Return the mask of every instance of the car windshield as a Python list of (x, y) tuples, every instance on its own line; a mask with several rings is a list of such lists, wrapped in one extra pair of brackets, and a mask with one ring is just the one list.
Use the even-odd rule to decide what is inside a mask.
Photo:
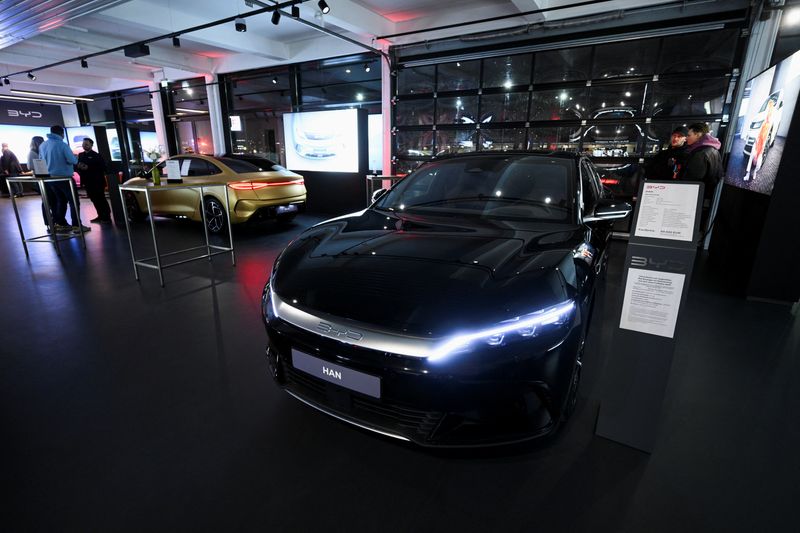
[(558, 222), (570, 222), (573, 218), (573, 200), (574, 160), (535, 155), (488, 155), (481, 157), (470, 157), (434, 162), (423, 166), (405, 178), (377, 203), (376, 207), (394, 211), (476, 217), (495, 219), (519, 219)]
[(276, 171), (285, 170), (283, 167), (266, 158), (243, 156), (238, 156), (234, 157), (223, 157), (215, 158), (227, 166), (233, 171), (237, 173), (262, 172), (267, 171)]

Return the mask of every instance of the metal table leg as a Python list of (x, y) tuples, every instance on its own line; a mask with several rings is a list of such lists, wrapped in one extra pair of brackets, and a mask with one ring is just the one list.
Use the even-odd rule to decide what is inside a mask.
[(7, 179), (6, 180), (7, 186), (11, 196), (12, 204), (16, 219), (23, 247), (27, 258), (29, 258), (29, 254), (26, 241), (21, 223), (20, 217), (16, 201), (15, 195), (13, 194), (13, 190), (11, 186), (11, 182)]
[(59, 241), (56, 231), (54, 222), (47, 196), (46, 186), (44, 180), (38, 180), (39, 184), (40, 192), (42, 198), (46, 220), (50, 229), (50, 237), (58, 256), (61, 256)]
[(207, 221), (205, 211), (204, 190), (203, 186), (200, 186), (200, 200), (201, 204), (200, 206), (202, 221), (204, 229), (204, 234), (206, 246), (206, 253), (209, 255), (208, 260), (210, 263), (212, 259), (210, 255), (211, 251), (210, 246)]
[(145, 193), (148, 213), (150, 221), (151, 232), (154, 246), (154, 251), (161, 287), (164, 287), (163, 271), (158, 248), (151, 205), (150, 193), (149, 189), (145, 189)]
[(128, 217), (128, 212), (124, 196), (124, 192), (122, 189), (118, 189), (122, 203), (123, 208), (126, 231), (129, 243), (130, 252), (131, 252), (132, 263), (135, 275), (135, 279), (138, 281), (140, 280), (138, 271), (138, 267), (136, 263), (136, 257), (134, 252), (134, 248), (132, 242), (132, 238), (130, 224)]
[(233, 248), (232, 231), (232, 225), (230, 213), (229, 194), (228, 185), (223, 185), (225, 192), (225, 208), (227, 219), (228, 230), (229, 238), (229, 246), (231, 249), (231, 255), (232, 265), (236, 266), (235, 265), (235, 256)]
[(75, 207), (75, 213), (78, 219), (77, 221), (83, 248), (86, 249), (86, 245), (84, 236), (83, 225), (80, 216), (80, 207), (74, 180), (71, 178), (67, 181), (69, 181), (71, 194)]

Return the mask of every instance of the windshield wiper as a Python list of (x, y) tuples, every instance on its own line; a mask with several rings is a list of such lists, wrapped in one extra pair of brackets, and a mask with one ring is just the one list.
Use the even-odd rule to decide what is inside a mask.
[(476, 196), (469, 196), (435, 200), (411, 205), (406, 205), (406, 209), (418, 207), (422, 207), (436, 205), (444, 204), (463, 201), (476, 200), (484, 200), (491, 199), (491, 197), (481, 194)]

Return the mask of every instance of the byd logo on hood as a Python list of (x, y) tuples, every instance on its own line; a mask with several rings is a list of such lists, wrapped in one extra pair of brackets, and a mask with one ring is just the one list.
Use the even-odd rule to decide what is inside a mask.
[(349, 329), (340, 329), (333, 325), (325, 322), (320, 322), (317, 327), (317, 330), (325, 334), (339, 338), (342, 337), (355, 341), (359, 341), (363, 338), (363, 334)]
[(8, 117), (18, 117), (31, 118), (38, 119), (43, 117), (42, 113), (35, 111), (25, 111), (10, 109), (8, 109)]
[(641, 268), (648, 267), (673, 272), (682, 272), (686, 271), (686, 263), (680, 261), (665, 259), (667, 260), (653, 260), (655, 259), (639, 256), (632, 256), (630, 266), (636, 268)]

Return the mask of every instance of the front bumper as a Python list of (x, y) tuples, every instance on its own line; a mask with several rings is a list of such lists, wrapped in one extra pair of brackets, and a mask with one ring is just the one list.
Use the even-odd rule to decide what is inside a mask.
[[(444, 364), (429, 363), (425, 360), (362, 348), (304, 330), (265, 312), (264, 317), (269, 340), (266, 352), (271, 375), (288, 393), (307, 404), (330, 415), (363, 428), (424, 446), (481, 446), (526, 441), (552, 433), (558, 426), (571, 374), (580, 345), (580, 327), (572, 327), (557, 346), (528, 353), (518, 346), (516, 356), (486, 357), (487, 353), (470, 353)], [(293, 362), (293, 350), (372, 376), (378, 376), (382, 385), (379, 399), (324, 380), (296, 368)], [(268, 310), (268, 294), (265, 290), (262, 309)]]

